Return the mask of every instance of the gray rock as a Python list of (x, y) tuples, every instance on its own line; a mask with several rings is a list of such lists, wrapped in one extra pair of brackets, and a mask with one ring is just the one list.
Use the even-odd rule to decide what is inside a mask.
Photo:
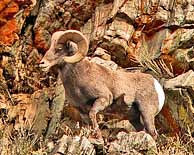
[(97, 56), (102, 58), (102, 59), (110, 61), (111, 60), (111, 56), (107, 53), (109, 52), (105, 50), (99, 47), (98, 47), (94, 53), (94, 56)]
[(63, 137), (59, 140), (55, 146), (55, 148), (51, 154), (58, 155), (62, 154), (69, 155), (83, 155), (81, 154), (90, 155), (96, 155), (94, 147), (89, 141), (86, 137), (82, 136), (82, 137), (77, 136), (71, 137), (72, 136), (63, 135)]
[(116, 70), (118, 67), (118, 65), (112, 61), (107, 61), (102, 59), (98, 57), (95, 57), (91, 59), (91, 62), (94, 62), (105, 67), (109, 69)]
[(194, 29), (177, 29), (177, 30), (168, 36), (163, 42), (161, 49), (162, 52), (166, 54), (169, 54), (180, 48), (188, 48), (192, 47), (192, 46), (194, 42)]
[(166, 95), (166, 100), (165, 105), (162, 111), (162, 115), (159, 115), (159, 119), (158, 121), (165, 125), (164, 129), (168, 129), (168, 132), (174, 133), (174, 134), (178, 133), (182, 130), (183, 132), (183, 130), (187, 131), (189, 126), (191, 131), (194, 131), (194, 123), (193, 125), (194, 120), (193, 116), (194, 112), (193, 104), (194, 96), (194, 72), (191, 70), (187, 72), (172, 79), (167, 80), (164, 82), (164, 86)]
[(140, 154), (143, 152), (147, 154), (152, 154), (157, 153), (156, 143), (155, 142), (152, 137), (148, 134), (142, 131), (143, 132), (133, 132), (126, 134), (128, 133), (122, 132), (118, 133), (117, 138), (117, 139), (110, 143), (110, 148), (109, 146), (108, 153), (109, 155), (118, 153), (119, 154), (133, 154), (135, 155)]
[(191, 87), (194, 91), (194, 72), (191, 70), (187, 72), (172, 79), (167, 80), (164, 84), (164, 87), (167, 89), (184, 88), (184, 87), (186, 88)]

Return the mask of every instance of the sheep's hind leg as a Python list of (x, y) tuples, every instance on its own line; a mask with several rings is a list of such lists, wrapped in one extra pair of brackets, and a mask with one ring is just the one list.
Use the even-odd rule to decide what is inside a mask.
[(142, 113), (142, 117), (146, 131), (155, 139), (157, 139), (158, 134), (157, 133), (155, 126), (154, 119), (154, 115), (152, 115), (150, 116), (144, 113)]
[[(140, 103), (139, 106), (138, 105), (140, 111), (144, 126), (146, 131), (155, 139), (157, 139), (157, 134), (158, 136), (155, 126), (154, 119), (155, 115), (153, 111), (154, 111), (153, 108), (154, 107), (148, 106), (149, 104), (149, 102), (143, 103), (146, 101), (141, 101), (141, 105)], [(145, 104), (147, 103), (146, 110), (145, 108)]]

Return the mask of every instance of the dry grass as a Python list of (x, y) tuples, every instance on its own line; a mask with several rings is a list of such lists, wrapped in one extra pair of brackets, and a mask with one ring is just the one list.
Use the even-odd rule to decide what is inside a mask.
[(134, 58), (140, 65), (146, 69), (150, 69), (158, 78), (166, 77), (164, 78), (170, 78), (174, 77), (173, 71), (172, 67), (169, 68), (162, 59), (157, 59), (156, 61), (155, 57), (154, 59), (152, 53), (154, 53), (153, 51), (149, 51), (149, 50), (146, 44), (143, 41), (143, 44), (139, 50), (138, 53), (136, 50), (134, 57)]
[(21, 129), (17, 131), (15, 130), (10, 133), (8, 128), (0, 132), (0, 155), (35, 155), (37, 151), (35, 151), (40, 149), (38, 148), (41, 148), (41, 152), (40, 154), (40, 150), (38, 154), (40, 155), (46, 153), (45, 150), (44, 146), (43, 148), (43, 143), (44, 143), (41, 136), (35, 135), (35, 134), (23, 129)]
[[(84, 136), (88, 138), (91, 133), (91, 127), (79, 127), (79, 124), (75, 124), (71, 122), (71, 123), (70, 127), (64, 123), (63, 124), (62, 126), (59, 126), (54, 137), (50, 137), (46, 140), (45, 137), (41, 135), (41, 136), (36, 134), (31, 131), (27, 130), (23, 128), (20, 128), (16, 130), (14, 129), (9, 125), (5, 125), (6, 124), (4, 121), (4, 129), (0, 131), (0, 155), (45, 155), (49, 154), (54, 147), (54, 146), (49, 147), (51, 143), (58, 141), (61, 137), (62, 135), (73, 136), (77, 136), (81, 137)], [(0, 122), (0, 126), (1, 124), (3, 122)]]
[(194, 151), (194, 140), (191, 134), (190, 130), (189, 129), (187, 134), (186, 132), (183, 136), (168, 137), (164, 135), (160, 136), (160, 138), (157, 143), (158, 153), (159, 151), (158, 155), (193, 155)]
[[(49, 140), (43, 140), (43, 138), (29, 132), (21, 129), (20, 131), (16, 131), (10, 135), (6, 131), (6, 130), (0, 132), (0, 155), (47, 155), (49, 151)], [(168, 137), (164, 135), (161, 135), (157, 141), (158, 155), (192, 155), (194, 151), (194, 140), (191, 134), (190, 130), (187, 130), (189, 131), (183, 135), (185, 136), (178, 137), (180, 136), (172, 137)], [(86, 128), (80, 128), (80, 133), (77, 135), (81, 136), (85, 135), (84, 136), (88, 137), (88, 133), (92, 131)], [(75, 133), (72, 129), (71, 133), (68, 132), (68, 136), (72, 136), (78, 133)], [(71, 130), (67, 126), (68, 130)], [(107, 147), (109, 146), (104, 146)]]

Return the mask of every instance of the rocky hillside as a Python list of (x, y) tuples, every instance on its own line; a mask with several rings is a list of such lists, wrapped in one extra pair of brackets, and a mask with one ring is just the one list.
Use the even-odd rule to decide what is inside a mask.
[[(194, 132), (194, 110), (193, 106), (194, 100), (194, 4), (193, 0), (1, 0), (0, 3), (0, 150), (1, 154), (41, 154), (45, 153), (55, 154), (59, 153), (68, 154), (100, 154), (104, 153), (137, 154), (153, 153), (170, 154), (182, 153), (183, 154), (192, 153), (193, 138)], [(91, 131), (89, 126), (80, 127), (78, 121), (81, 121), (79, 112), (66, 101), (63, 87), (55, 72), (45, 73), (39, 68), (39, 62), (49, 47), (52, 33), (59, 30), (66, 30), (73, 29), (80, 30), (88, 39), (90, 43), (90, 47), (88, 56), (94, 61), (110, 67), (113, 69), (121, 68), (125, 68), (129, 71), (145, 72), (152, 75), (159, 80), (165, 90), (166, 98), (165, 105), (155, 121), (157, 130), (161, 135), (160, 139), (156, 144), (151, 137), (145, 133), (129, 132), (134, 130), (130, 123), (125, 120), (120, 120), (119, 114), (99, 114), (98, 118), (105, 141), (105, 146), (91, 144), (89, 140), (87, 139)], [(175, 144), (173, 137), (178, 135), (178, 139)], [(129, 131), (128, 134), (121, 131)], [(166, 152), (161, 152), (167, 149)], [(134, 141), (138, 143), (133, 144)]]

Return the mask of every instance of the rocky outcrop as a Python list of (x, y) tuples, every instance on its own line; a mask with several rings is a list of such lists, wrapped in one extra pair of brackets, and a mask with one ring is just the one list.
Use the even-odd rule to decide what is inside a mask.
[[(171, 128), (172, 133), (180, 133), (181, 129), (183, 131), (187, 131), (189, 126), (189, 128), (192, 132), (194, 129), (193, 123), (194, 121), (193, 117), (194, 113), (193, 103), (194, 85), (194, 72), (191, 70), (189, 71), (165, 82), (164, 85), (165, 88), (167, 93), (166, 98), (166, 104), (162, 112), (163, 116), (161, 116), (163, 121), (167, 122), (162, 124), (166, 124), (166, 128)], [(163, 117), (166, 116), (168, 117)]]
[[(161, 133), (165, 133), (174, 134), (184, 132), (188, 126), (193, 134), (193, 99), (194, 101), (193, 89), (194, 49), (193, 51), (194, 29), (194, 3), (190, 0), (179, 1), (169, 0), (151, 1), (141, 0), (81, 0), (79, 1), (71, 0), (1, 0), (0, 5), (0, 112), (0, 126), (2, 130), (5, 129), (3, 123), (7, 118), (9, 123), (12, 122), (11, 126), (17, 129), (28, 120), (29, 124), (33, 124), (34, 130), (39, 126), (38, 133), (42, 132), (49, 138), (58, 128), (59, 122), (66, 117), (71, 120), (68, 122), (74, 122), (71, 119), (80, 120), (79, 111), (65, 103), (64, 108), (64, 91), (61, 84), (55, 82), (57, 79), (56, 73), (43, 73), (37, 65), (50, 45), (51, 34), (58, 30), (74, 29), (82, 31), (90, 41), (89, 57), (93, 57), (90, 60), (115, 70), (121, 67), (128, 68), (131, 72), (135, 67), (144, 72), (152, 74), (164, 84), (166, 99), (165, 105), (163, 109), (156, 119), (157, 130)], [(99, 114), (99, 122), (104, 123), (108, 129), (119, 128), (131, 130), (130, 124), (119, 122), (111, 124), (113, 117)], [(31, 125), (24, 125), (27, 129)], [(116, 118), (120, 120), (120, 118), (117, 114)], [(10, 117), (6, 118), (9, 112)], [(14, 118), (18, 121), (13, 122)], [(72, 116), (67, 117), (67, 114)]]
[(100, 153), (103, 154), (109, 154), (107, 155), (114, 154), (125, 154), (138, 155), (143, 153), (144, 154), (156, 154), (157, 152), (156, 144), (155, 142), (150, 135), (145, 133), (146, 132), (141, 132), (135, 133), (137, 132), (132, 132), (128, 134), (124, 132), (120, 132), (116, 135), (116, 139), (109, 143), (110, 144), (106, 144), (103, 146), (97, 145), (97, 146), (91, 143), (89, 139), (84, 136), (68, 136), (64, 135), (54, 144), (53, 142), (49, 142), (47, 148), (48, 146), (48, 150), (50, 150), (50, 154), (56, 155), (63, 154), (71, 154), (78, 155), (83, 154), (90, 155), (94, 155), (97, 153), (94, 147), (98, 148)]
[(54, 148), (51, 153), (51, 154), (56, 155), (64, 154), (71, 155), (69, 154), (80, 155), (80, 154), (95, 155), (96, 153), (96, 152), (94, 148), (94, 145), (91, 144), (89, 140), (85, 137), (84, 136), (80, 137), (78, 136), (72, 137), (64, 135), (63, 136), (54, 147)]
[(116, 154), (128, 154), (132, 155), (143, 154), (156, 154), (157, 152), (156, 144), (155, 142), (150, 135), (145, 133), (146, 132), (141, 132), (135, 133), (137, 132), (132, 132), (128, 134), (124, 132), (121, 132), (117, 134), (117, 139), (110, 143), (110, 144), (107, 155)]

